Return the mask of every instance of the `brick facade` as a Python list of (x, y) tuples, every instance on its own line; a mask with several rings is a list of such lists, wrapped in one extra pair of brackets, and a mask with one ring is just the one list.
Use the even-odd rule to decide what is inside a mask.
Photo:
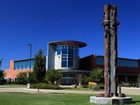
[(14, 80), (17, 76), (18, 74), (22, 72), (27, 72), (25, 73), (30, 72), (32, 71), (30, 69), (20, 70), (14, 70), (14, 61), (12, 59), (10, 62), (10, 68), (5, 70), (4, 73), (6, 79), (9, 79)]

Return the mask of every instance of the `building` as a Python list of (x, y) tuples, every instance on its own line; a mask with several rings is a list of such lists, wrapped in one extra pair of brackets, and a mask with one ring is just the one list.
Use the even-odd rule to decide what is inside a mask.
[[(81, 80), (85, 74), (86, 75), (87, 75), (93, 70), (97, 67), (99, 67), (103, 68), (104, 66), (104, 56), (101, 56), (91, 55), (81, 58), (79, 56), (80, 48), (85, 47), (86, 47), (86, 43), (77, 41), (65, 40), (67, 41), (60, 41), (50, 42), (48, 45), (48, 54), (46, 57), (46, 66), (47, 70), (51, 70), (53, 69), (57, 70), (61, 70), (62, 74), (63, 74), (60, 80), (61, 84), (66, 85), (71, 85), (76, 83), (78, 82), (80, 86), (81, 84)], [(134, 59), (122, 58), (118, 58), (118, 66), (117, 71), (118, 69), (119, 80), (126, 82), (131, 81), (137, 81), (137, 78), (140, 73), (140, 59)], [(34, 59), (25, 59), (23, 60), (19, 60), (13, 61), (15, 60), (10, 61), (10, 68), (5, 70), (5, 78), (14, 80), (16, 77), (20, 72), (32, 72), (32, 70), (34, 63)]]
[(82, 83), (80, 82), (83, 74), (88, 73), (89, 75), (89, 71), (80, 69), (79, 66), (80, 66), (79, 63), (80, 60), (79, 55), (79, 49), (86, 46), (86, 43), (77, 41), (72, 41), (68, 40), (66, 41), (58, 41), (49, 43), (48, 48), (48, 65), (47, 69), (51, 69), (60, 70), (62, 71), (63, 75), (61, 78), (61, 84), (70, 85), (76, 83), (78, 81), (79, 81), (79, 85)]
[(5, 70), (4, 72), (5, 76), (5, 79), (8, 79), (15, 80), (17, 76), (20, 72), (26, 72), (27, 73), (32, 71), (34, 63), (34, 59), (25, 59), (23, 60), (14, 60), (16, 61), (12, 60), (10, 62), (10, 68)]
[[(135, 81), (136, 83), (138, 75), (140, 75), (140, 59), (134, 59), (122, 58), (118, 58), (117, 63), (118, 67), (117, 65), (118, 77), (119, 81), (126, 82), (133, 82)], [(91, 55), (80, 59), (80, 65), (82, 69), (87, 70), (87, 69), (90, 70), (95, 69), (97, 67), (104, 68), (104, 56), (101, 56)]]

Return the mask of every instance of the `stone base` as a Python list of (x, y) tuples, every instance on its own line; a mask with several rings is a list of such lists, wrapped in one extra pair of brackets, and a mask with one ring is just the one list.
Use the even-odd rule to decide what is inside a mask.
[(132, 98), (130, 97), (108, 97), (110, 98), (105, 97), (101, 97), (91, 96), (90, 98), (90, 102), (93, 103), (102, 105), (106, 104), (111, 105), (115, 105), (113, 104), (118, 105), (131, 104), (132, 102)]

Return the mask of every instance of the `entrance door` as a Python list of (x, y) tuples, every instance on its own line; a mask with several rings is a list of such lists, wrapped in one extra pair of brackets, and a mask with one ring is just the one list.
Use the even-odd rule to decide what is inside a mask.
[(74, 84), (74, 80), (73, 77), (61, 77), (61, 84), (64, 85), (73, 85)]

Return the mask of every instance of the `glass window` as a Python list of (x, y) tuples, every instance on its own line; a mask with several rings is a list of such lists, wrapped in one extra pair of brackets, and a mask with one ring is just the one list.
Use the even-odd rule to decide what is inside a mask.
[(67, 61), (62, 61), (62, 65), (60, 66), (64, 67), (67, 67)]
[(67, 61), (67, 58), (62, 58), (62, 61)]
[(73, 54), (73, 49), (71, 48), (68, 49), (68, 54)]
[(60, 55), (61, 57), (61, 67), (73, 67), (73, 58), (74, 56), (78, 56), (78, 47), (76, 46), (77, 47), (70, 45), (59, 45), (58, 47), (57, 45), (56, 52), (57, 50), (57, 55)]
[(127, 67), (138, 67), (138, 62), (133, 60), (128, 60), (122, 59), (118, 59), (118, 66)]
[(67, 57), (66, 53), (65, 56), (63, 53), (62, 58), (67, 58)]
[(96, 64), (101, 65), (105, 64), (104, 63), (104, 57), (97, 57), (96, 60)]
[(62, 54), (67, 54), (67, 50), (69, 49), (65, 48), (62, 48)]
[(69, 60), (73, 60), (72, 56), (71, 58), (70, 56), (68, 59), (69, 62)]
[(73, 67), (73, 61), (71, 60), (69, 61), (68, 62), (68, 67)]
[(80, 55), (77, 53), (79, 53), (78, 48), (79, 47), (75, 47), (74, 52), (75, 56), (76, 56)]
[(57, 46), (56, 50), (58, 55), (60, 55), (62, 50), (62, 46), (60, 45), (58, 46)]
[[(125, 59), (118, 59), (117, 63), (119, 65), (117, 66), (124, 67), (138, 67), (138, 62), (134, 60), (131, 60), (127, 59), (129, 60)], [(104, 57), (97, 57), (96, 60), (96, 64), (101, 65), (105, 64), (104, 63)]]
[(29, 69), (30, 67), (30, 62), (31, 64), (32, 69), (34, 65), (34, 60), (25, 60), (23, 61), (15, 61), (14, 64), (14, 69), (19, 70), (17, 69), (22, 69), (20, 70), (25, 69)]

